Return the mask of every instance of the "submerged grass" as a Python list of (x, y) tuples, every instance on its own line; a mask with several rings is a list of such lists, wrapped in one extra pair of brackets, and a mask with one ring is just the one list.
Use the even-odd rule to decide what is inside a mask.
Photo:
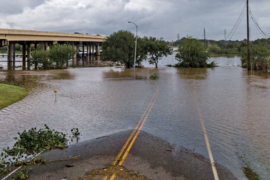
[(4, 83), (0, 83), (0, 110), (14, 103), (19, 101), (24, 98), (28, 95), (28, 90), (25, 89), (25, 88), (17, 86), (5, 84)]
[(156, 80), (159, 79), (159, 74), (157, 73), (150, 75), (150, 77), (148, 77), (152, 80)]
[(250, 180), (260, 180), (260, 177), (259, 176), (249, 164), (246, 164), (245, 168), (244, 166), (243, 169), (244, 173), (246, 177)]

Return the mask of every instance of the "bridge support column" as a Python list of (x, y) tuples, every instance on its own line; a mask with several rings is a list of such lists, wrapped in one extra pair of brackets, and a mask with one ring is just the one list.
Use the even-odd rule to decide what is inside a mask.
[(31, 51), (31, 43), (28, 43), (27, 46), (27, 70), (30, 70), (30, 65)]
[(87, 56), (91, 55), (90, 54), (90, 46), (91, 45), (87, 44)]
[(25, 42), (22, 46), (22, 69), (25, 70), (26, 68), (26, 53), (25, 50), (26, 52), (26, 47)]
[(14, 44), (13, 44), (10, 42), (9, 42), (7, 55), (7, 59), (8, 63), (7, 61), (8, 69), (8, 70), (12, 70), (12, 66), (14, 53), (13, 54), (14, 48)]
[(89, 64), (90, 50), (90, 46), (91, 45), (87, 44), (87, 64)]
[(92, 53), (90, 54), (94, 55), (94, 45), (92, 43), (91, 48)]
[(14, 42), (13, 47), (13, 53), (12, 51), (13, 55), (13, 60), (12, 58), (13, 62), (13, 70), (15, 70), (15, 55), (16, 57), (15, 50), (15, 46), (16, 44)]
[(97, 56), (100, 56), (100, 47), (98, 43), (97, 48)]
[(77, 56), (77, 48), (75, 44), (73, 42), (73, 47), (76, 52), (76, 53), (74, 53), (72, 64), (75, 65), (76, 65)]
[(86, 45), (82, 44), (82, 60), (84, 58), (85, 52), (85, 46)]
[[(38, 63), (36, 61), (35, 64), (35, 70), (37, 70)], [(35, 50), (37, 50), (37, 43), (35, 43)]]
[(79, 57), (80, 53), (79, 55), (80, 50), (79, 47), (81, 46), (77, 45), (76, 49), (77, 47), (77, 57)]

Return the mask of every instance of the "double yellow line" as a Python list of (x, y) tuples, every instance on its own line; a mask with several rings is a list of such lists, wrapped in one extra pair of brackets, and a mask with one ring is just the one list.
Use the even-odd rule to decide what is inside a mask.
[[(157, 96), (159, 92), (159, 87), (155, 82), (156, 88), (157, 86), (156, 91), (146, 109), (144, 113), (133, 131), (116, 157), (112, 164), (113, 165), (117, 165), (121, 166), (126, 158), (130, 150), (139, 134), (145, 122), (153, 107), (156, 100)], [(115, 173), (111, 176), (110, 180), (114, 180), (114, 179), (116, 175)], [(105, 176), (104, 176), (102, 180), (107, 180), (108, 176), (109, 175)]]

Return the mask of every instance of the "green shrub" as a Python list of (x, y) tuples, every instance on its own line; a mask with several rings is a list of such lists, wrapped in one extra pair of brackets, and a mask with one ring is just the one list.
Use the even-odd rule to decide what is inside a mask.
[(246, 177), (250, 180), (260, 180), (260, 178), (258, 174), (254, 171), (254, 168), (253, 170), (249, 164), (246, 164), (245, 168), (244, 166), (243, 169), (244, 173)]
[(156, 80), (159, 79), (159, 75), (160, 74), (156, 73), (152, 75), (150, 75), (150, 79), (152, 80)]

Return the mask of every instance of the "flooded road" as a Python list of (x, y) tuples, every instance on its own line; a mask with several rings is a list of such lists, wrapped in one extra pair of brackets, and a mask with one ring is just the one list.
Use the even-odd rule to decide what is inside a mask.
[[(133, 129), (143, 114), (155, 91), (155, 85), (148, 80), (149, 75), (158, 72), (161, 77), (158, 81), (159, 91), (155, 104), (144, 125), (141, 130), (168, 141), (176, 148), (184, 147), (209, 159), (203, 131), (200, 119), (199, 108), (201, 113), (210, 143), (213, 156), (216, 162), (226, 167), (239, 179), (245, 179), (241, 168), (248, 162), (258, 172), (263, 179), (270, 177), (270, 126), (269, 119), (270, 79), (267, 74), (259, 72), (248, 72), (244, 69), (237, 67), (240, 63), (239, 58), (223, 58), (219, 57), (211, 58), (221, 66), (210, 69), (179, 69), (164, 67), (174, 61), (170, 55), (161, 61), (159, 70), (154, 69), (145, 63), (148, 68), (136, 69), (136, 79), (133, 78), (133, 70), (111, 67), (87, 68), (70, 68), (66, 70), (34, 71), (0, 71), (0, 80), (21, 82), (29, 91), (29, 95), (23, 100), (0, 111), (0, 148), (11, 146), (17, 133), (32, 127), (42, 128), (44, 124), (59, 131), (69, 132), (71, 128), (77, 127), (82, 134), (80, 142), (109, 134)], [(54, 90), (59, 91), (55, 100)]]

